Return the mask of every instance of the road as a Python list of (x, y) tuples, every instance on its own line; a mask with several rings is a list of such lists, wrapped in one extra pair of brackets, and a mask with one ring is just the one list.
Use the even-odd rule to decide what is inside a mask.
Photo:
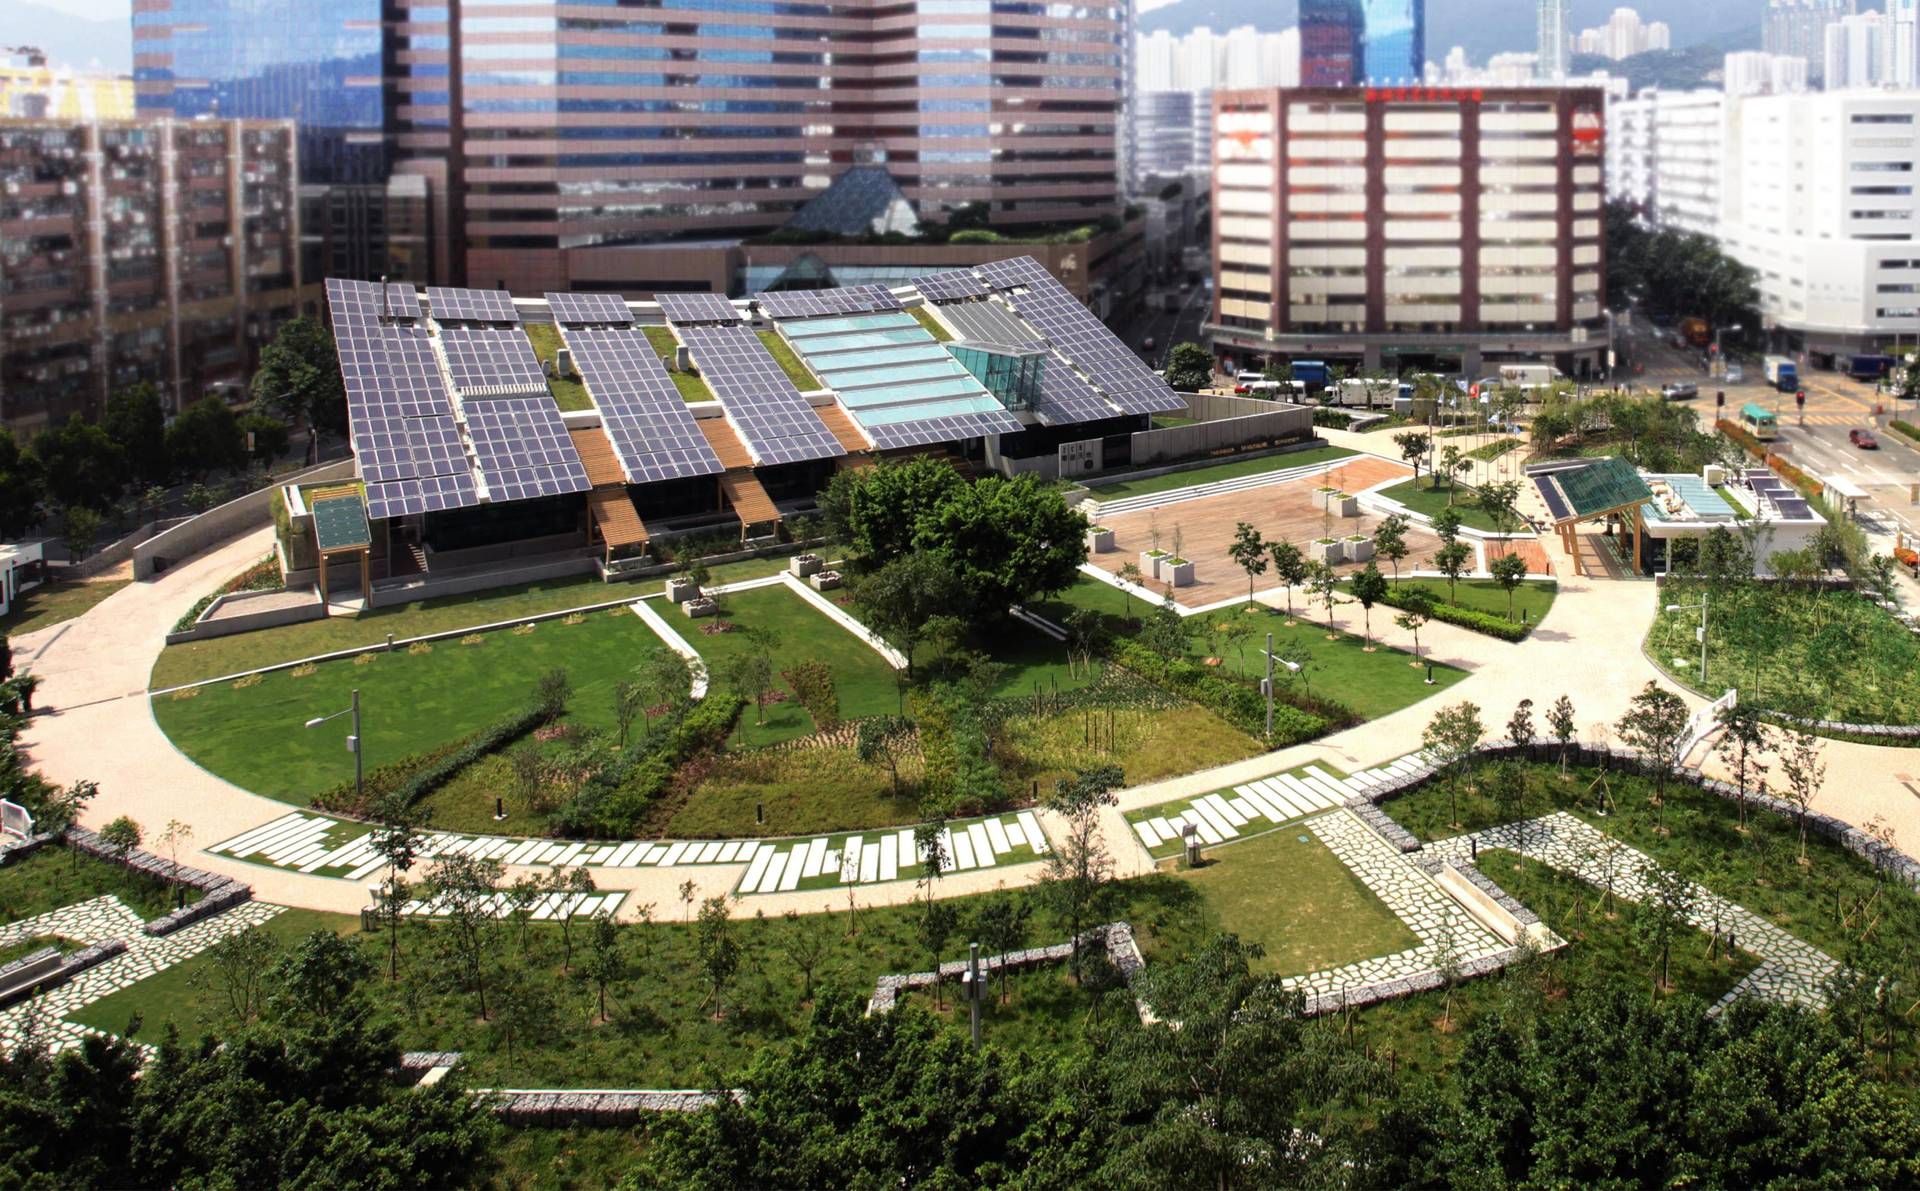
[[(1143, 308), (1126, 321), (1119, 330), (1121, 338), (1156, 369), (1165, 367), (1166, 358), (1173, 344), (1184, 341), (1200, 342), (1199, 326), (1207, 314), (1210, 291), (1198, 284), (1185, 291), (1181, 307), (1176, 311)], [(1149, 353), (1144, 345), (1150, 338), (1154, 346)]]

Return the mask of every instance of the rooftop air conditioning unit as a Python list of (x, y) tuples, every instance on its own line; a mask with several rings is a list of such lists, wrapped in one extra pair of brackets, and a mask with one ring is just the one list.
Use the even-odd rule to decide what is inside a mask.
[(554, 372), (557, 378), (565, 379), (571, 377), (575, 371), (570, 349), (566, 347), (559, 347), (556, 351), (553, 363)]

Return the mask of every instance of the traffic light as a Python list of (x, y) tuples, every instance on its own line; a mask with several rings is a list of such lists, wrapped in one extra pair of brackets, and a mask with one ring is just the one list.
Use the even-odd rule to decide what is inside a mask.
[(1796, 406), (1803, 409), (1806, 403), (1806, 395), (1804, 390), (1796, 391)]
[(1724, 391), (1716, 391), (1716, 408), (1724, 408), (1726, 401), (1726, 395)]

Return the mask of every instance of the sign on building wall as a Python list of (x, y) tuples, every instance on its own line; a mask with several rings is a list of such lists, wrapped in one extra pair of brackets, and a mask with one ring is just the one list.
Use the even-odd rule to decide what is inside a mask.
[(1572, 114), (1571, 134), (1573, 154), (1577, 157), (1595, 157), (1601, 154), (1603, 146), (1603, 120), (1600, 112), (1592, 107), (1576, 107)]
[(1060, 444), (1057, 448), (1058, 467), (1060, 476), (1085, 475), (1102, 470), (1102, 440), (1098, 438)]

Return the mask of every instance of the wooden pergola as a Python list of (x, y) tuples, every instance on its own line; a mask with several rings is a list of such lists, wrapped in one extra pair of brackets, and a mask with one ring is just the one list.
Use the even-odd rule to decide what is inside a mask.
[(358, 555), (361, 597), (364, 603), (371, 605), (370, 553), (371, 549), (371, 533), (362, 487), (356, 483), (315, 491), (310, 500), (319, 566), (318, 583), (323, 600), (329, 596), (328, 573), (331, 560), (339, 555)]
[(1620, 515), (1631, 536), (1630, 561), (1637, 572), (1645, 531), (1644, 506), (1654, 495), (1633, 464), (1619, 457), (1609, 457), (1540, 465), (1528, 469), (1528, 474), (1552, 516), (1556, 532), (1573, 562), (1576, 575), (1586, 574), (1577, 543), (1579, 523)]

